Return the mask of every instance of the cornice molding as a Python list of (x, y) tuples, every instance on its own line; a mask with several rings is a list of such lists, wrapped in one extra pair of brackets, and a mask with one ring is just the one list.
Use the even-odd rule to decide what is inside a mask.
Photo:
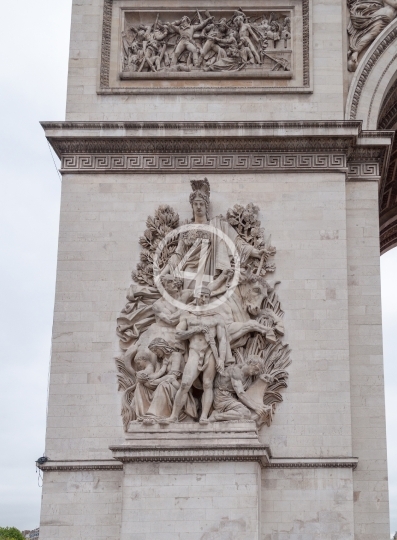
[(227, 462), (233, 461), (238, 462), (257, 462), (263, 467), (276, 469), (295, 468), (308, 468), (312, 469), (323, 468), (350, 468), (354, 470), (359, 460), (355, 457), (307, 458), (278, 458), (272, 457), (269, 447), (265, 445), (254, 446), (224, 447), (215, 446), (211, 447), (172, 448), (136, 447), (124, 445), (110, 447), (115, 459), (102, 461), (88, 460), (83, 461), (79, 460), (48, 461), (42, 465), (37, 464), (38, 468), (46, 472), (101, 471), (123, 471), (124, 463), (137, 462)]
[[(308, 128), (323, 129), (341, 129), (346, 130), (350, 128), (361, 132), (362, 121), (350, 121), (285, 121), (237, 122), (139, 122), (129, 121), (107, 122), (95, 122), (55, 121), (57, 122), (45, 121), (41, 122), (41, 126), (46, 130), (56, 129), (57, 130), (89, 130), (93, 129), (98, 130), (120, 129), (127, 130), (134, 130), (138, 131), (147, 129), (154, 130), (184, 130), (188, 129), (203, 130), (213, 129), (217, 130), (232, 129), (254, 129), (258, 130), (281, 129), (296, 129), (303, 130)], [(365, 135), (378, 132), (364, 131)]]
[(324, 152), (346, 152), (354, 145), (350, 137), (329, 139), (325, 138), (305, 137), (282, 137), (266, 138), (260, 137), (250, 138), (222, 137), (190, 138), (101, 138), (57, 139), (49, 137), (50, 142), (58, 155), (99, 154), (165, 154), (213, 154), (236, 153), (250, 154), (278, 152), (282, 153), (301, 152), (311, 153)]
[(112, 446), (110, 448), (115, 459), (123, 463), (134, 462), (222, 462), (226, 461), (249, 462), (256, 462), (261, 463), (263, 467), (269, 462), (270, 456), (269, 446), (263, 445), (239, 445), (234, 446), (230, 445), (224, 446), (214, 444), (214, 446), (196, 446), (188, 447), (182, 446), (178, 448), (145, 446), (132, 446), (128, 445)]
[(42, 125), (49, 141), (62, 161), (62, 173), (147, 173), (254, 172), (344, 172), (352, 180), (377, 180), (383, 173), (383, 165), (388, 148), (392, 142), (393, 131), (361, 131), (362, 123), (355, 121), (309, 121), (305, 122), (89, 122), (43, 122)]
[(102, 470), (123, 470), (123, 466), (121, 463), (114, 460), (105, 460), (101, 461), (93, 460), (60, 460), (62, 461), (54, 460), (48, 460), (46, 463), (41, 465), (36, 463), (37, 468), (43, 471), (79, 471)]
[(357, 466), (358, 462), (358, 458), (353, 457), (343, 458), (336, 457), (338, 458), (330, 457), (332, 458), (271, 458), (267, 467), (270, 468), (350, 468), (354, 470)]

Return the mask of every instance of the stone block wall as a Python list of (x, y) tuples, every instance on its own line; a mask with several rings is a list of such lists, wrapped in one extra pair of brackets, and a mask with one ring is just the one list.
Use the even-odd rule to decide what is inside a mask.
[[(200, 89), (188, 95), (98, 95), (100, 71), (100, 57), (102, 36), (103, 0), (74, 0), (73, 4), (66, 120), (71, 121), (146, 121), (211, 121), (215, 118), (219, 121), (322, 120), (343, 119), (345, 95), (347, 90), (345, 18), (347, 6), (340, 0), (314, 0), (310, 5), (310, 82), (313, 93), (285, 92), (282, 87), (275, 93), (266, 93), (255, 95), (220, 95), (217, 91), (209, 95), (202, 95)], [(152, 8), (180, 5), (176, 2), (154, 0), (149, 3)], [(237, 7), (252, 7), (252, 1), (241, 0)], [(192, 12), (201, 3), (189, 4)], [(207, 9), (209, 5), (203, 4), (201, 9)], [(273, 86), (280, 84), (273, 81)]]
[(85, 471), (61, 471), (44, 473), (40, 535), (40, 539), (47, 540), (63, 539), (68, 540), (76, 540), (92, 538), (104, 540), (119, 540), (122, 505), (122, 471), (104, 470), (87, 470)]

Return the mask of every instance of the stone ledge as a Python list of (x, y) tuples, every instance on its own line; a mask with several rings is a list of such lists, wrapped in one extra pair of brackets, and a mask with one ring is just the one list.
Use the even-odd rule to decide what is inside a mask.
[(113, 460), (69, 460), (65, 460), (60, 461), (56, 460), (48, 460), (45, 464), (41, 465), (36, 462), (36, 467), (43, 471), (76, 471), (83, 470), (81, 471), (94, 470), (123, 470), (123, 465)]
[(145, 447), (138, 447), (129, 445), (111, 446), (110, 449), (113, 453), (114, 459), (123, 462), (195, 462), (232, 461), (245, 462), (249, 461), (259, 462), (262, 466), (266, 466), (269, 462), (269, 447), (265, 445), (259, 445), (235, 446), (222, 446), (218, 445), (211, 447), (197, 446), (177, 448), (162, 448), (149, 446)]
[(394, 132), (382, 130), (374, 131), (362, 130), (362, 121), (334, 121), (280, 122), (263, 122), (43, 122), (42, 126), (49, 141), (62, 162), (61, 172), (77, 174), (104, 173), (205, 173), (237, 172), (261, 173), (287, 172), (318, 173), (336, 172), (345, 173), (347, 180), (381, 182), (387, 168)]
[(254, 71), (248, 71), (246, 72), (164, 72), (158, 72), (154, 73), (150, 72), (120, 72), (119, 76), (120, 80), (187, 80), (191, 79), (200, 80), (219, 80), (221, 81), (227, 79), (246, 79), (250, 80), (255, 79), (289, 79), (293, 78), (293, 71), (265, 71), (258, 73)]
[[(323, 137), (334, 136), (344, 136), (357, 137), (361, 132), (362, 121), (311, 121), (304, 121), (221, 122), (135, 122), (131, 121), (105, 122), (71, 122), (65, 121), (49, 122), (40, 122), (47, 136), (67, 136), (72, 137), (81, 136), (81, 132), (90, 137), (98, 136), (102, 138), (120, 136), (126, 136), (130, 133), (133, 137), (183, 137), (190, 136), (199, 137), (220, 136), (224, 135), (228, 137), (235, 136), (241, 137), (254, 136), (268, 137), (309, 136), (318, 136)], [(389, 132), (382, 131), (382, 136), (386, 136)], [(366, 131), (364, 136), (368, 137), (370, 132)]]
[(244, 422), (216, 422), (205, 425), (201, 425), (197, 422), (191, 423), (173, 423), (165, 425), (156, 424), (152, 425), (147, 425), (131, 422), (125, 435), (126, 441), (128, 441), (128, 448), (160, 448), (165, 449), (206, 448), (235, 448), (245, 447), (254, 448), (261, 447), (258, 437), (258, 430), (254, 421), (246, 421)]
[(326, 458), (272, 458), (270, 448), (266, 445), (234, 447), (215, 447), (211, 448), (195, 447), (178, 449), (145, 447), (138, 448), (127, 445), (110, 447), (114, 456), (114, 460), (94, 461), (96, 460), (68, 461), (54, 461), (48, 460), (45, 464), (36, 466), (43, 471), (79, 471), (102, 470), (123, 470), (123, 464), (127, 462), (210, 462), (216, 461), (259, 462), (263, 467), (276, 469), (293, 468), (347, 468), (356, 469), (358, 462), (358, 458), (351, 457), (347, 458), (336, 457)]
[(267, 467), (272, 468), (351, 468), (354, 470), (357, 466), (358, 462), (358, 458), (352, 457), (344, 458), (338, 457), (330, 458), (271, 458)]

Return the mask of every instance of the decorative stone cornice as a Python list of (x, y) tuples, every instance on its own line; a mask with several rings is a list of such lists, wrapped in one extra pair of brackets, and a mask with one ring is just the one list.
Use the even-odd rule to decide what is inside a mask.
[(43, 471), (78, 471), (101, 470), (123, 470), (123, 465), (117, 461), (111, 460), (81, 460), (60, 460), (62, 461), (54, 460), (48, 460), (46, 463), (41, 465), (36, 463), (37, 468)]
[(269, 451), (269, 446), (263, 445), (241, 446), (243, 445), (233, 446), (229, 445), (223, 446), (214, 444), (212, 447), (206, 446), (198, 446), (174, 448), (165, 447), (141, 446), (140, 447), (127, 445), (115, 446), (110, 447), (114, 458), (122, 463), (131, 462), (199, 462), (250, 461), (259, 462), (265, 467), (270, 460)]
[(224, 461), (251, 462), (258, 462), (264, 467), (281, 469), (288, 468), (349, 468), (353, 469), (357, 468), (358, 459), (353, 457), (343, 458), (338, 457), (324, 458), (278, 458), (272, 457), (269, 447), (265, 445), (257, 446), (238, 446), (234, 447), (226, 446), (180, 448), (165, 448), (143, 447), (137, 448), (126, 445), (110, 447), (115, 459), (98, 461), (92, 460), (65, 460), (55, 461), (49, 460), (43, 465), (36, 464), (38, 468), (46, 472), (64, 471), (68, 472), (79, 471), (119, 471), (123, 470), (124, 463), (135, 462), (220, 462)]
[(352, 457), (345, 458), (335, 457), (329, 458), (271, 458), (269, 462), (266, 466), (270, 468), (349, 468), (356, 469), (358, 462), (358, 458)]
[[(270, 134), (271, 130), (276, 130), (276, 135), (289, 135), (297, 133), (308, 134), (306, 130), (315, 130), (312, 135), (320, 134), (321, 130), (332, 130), (333, 137), (338, 135), (338, 130), (342, 130), (344, 134), (357, 135), (361, 130), (362, 121), (285, 121), (239, 122), (139, 122), (128, 121), (108, 122), (75, 122), (63, 121), (53, 122), (40, 122), (46, 132), (53, 130), (66, 132), (70, 130), (79, 131), (95, 130), (99, 134), (105, 137), (107, 131), (112, 130), (131, 131), (135, 132), (150, 131), (150, 135), (155, 135), (155, 131), (159, 131), (159, 136), (164, 135), (163, 131), (176, 131), (185, 134), (186, 130), (196, 130), (206, 135), (208, 130), (212, 130), (216, 132), (238, 130), (238, 135), (243, 136), (249, 134), (249, 130), (254, 130), (258, 134)], [(364, 134), (370, 134), (375, 132), (367, 131)], [(288, 133), (284, 130), (293, 130)], [(329, 134), (324, 132), (324, 136)]]
[(47, 122), (42, 123), (48, 139), (61, 160), (63, 173), (132, 173), (173, 172), (177, 173), (216, 172), (334, 172), (346, 172), (349, 179), (378, 180), (383, 173), (383, 162), (392, 137), (389, 131), (361, 131), (361, 122), (351, 121), (330, 121), (308, 122), (126, 122)]
[(108, 139), (92, 138), (88, 139), (57, 140), (49, 139), (58, 155), (103, 154), (147, 154), (151, 157), (155, 154), (174, 155), (241, 153), (245, 154), (264, 153), (286, 153), (297, 152), (301, 153), (336, 152), (347, 152), (351, 144), (350, 138), (339, 138), (330, 140), (307, 137), (299, 139), (286, 136), (285, 138), (225, 138), (221, 137), (195, 138), (184, 139), (178, 138), (120, 138)]

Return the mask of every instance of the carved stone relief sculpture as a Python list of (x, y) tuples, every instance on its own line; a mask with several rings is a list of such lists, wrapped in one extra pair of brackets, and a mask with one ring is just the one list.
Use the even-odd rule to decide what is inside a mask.
[(288, 345), (281, 343), (284, 332), (283, 314), (275, 288), (265, 278), (275, 270), (273, 259), (276, 252), (258, 219), (259, 208), (250, 203), (245, 207), (237, 204), (223, 216), (209, 217), (210, 187), (208, 179), (191, 181), (190, 203), (193, 211), (193, 220), (181, 224), (177, 213), (169, 206), (160, 206), (153, 217), (148, 218), (146, 231), (140, 239), (141, 259), (132, 275), (133, 281), (127, 295), (127, 303), (116, 321), (121, 353), (116, 358), (119, 386), (122, 391), (122, 416), (125, 430), (135, 423), (143, 425), (166, 424), (181, 422), (199, 422), (204, 425), (210, 422), (254, 420), (259, 425), (270, 425), (276, 404), (283, 400), (279, 391), (287, 386), (287, 368), (290, 363), (290, 351)]
[(348, 27), (349, 44), (348, 57), (348, 67), (349, 71), (355, 71), (357, 67), (359, 54), (370, 45), (382, 31), (397, 15), (397, 0), (377, 0), (373, 1), (353, 0), (348, 0), (348, 6), (350, 13), (350, 19)]
[(153, 12), (126, 12), (122, 37), (122, 60), (121, 79), (158, 78), (197, 78), (229, 75), (235, 77), (290, 77), (292, 60), (291, 11), (287, 10), (244, 12), (238, 9), (234, 11), (199, 12), (185, 13), (167, 11), (157, 15)]

